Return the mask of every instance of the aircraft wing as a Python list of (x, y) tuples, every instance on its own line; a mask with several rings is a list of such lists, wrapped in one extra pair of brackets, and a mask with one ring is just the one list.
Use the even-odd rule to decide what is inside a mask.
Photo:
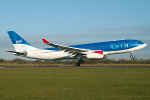
[(89, 50), (81, 49), (76, 48), (72, 47), (65, 46), (52, 43), (51, 43), (48, 41), (44, 39), (42, 39), (45, 44), (52, 46), (56, 48), (59, 48), (60, 51), (69, 52), (71, 54), (75, 55), (80, 54), (84, 54), (84, 52), (89, 52)]

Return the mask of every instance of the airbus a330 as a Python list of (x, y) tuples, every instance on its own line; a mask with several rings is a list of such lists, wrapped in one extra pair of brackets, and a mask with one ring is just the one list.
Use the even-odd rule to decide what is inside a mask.
[(46, 60), (46, 59), (51, 60), (70, 59), (78, 59), (78, 62), (74, 64), (76, 65), (74, 66), (79, 66), (84, 62), (83, 60), (84, 58), (91, 59), (101, 59), (105, 57), (107, 55), (125, 53), (131, 53), (129, 57), (134, 58), (133, 55), (133, 51), (136, 51), (141, 49), (145, 47), (146, 45), (147, 44), (139, 40), (130, 39), (122, 40), (111, 41), (105, 42), (92, 43), (75, 45), (67, 46), (56, 44), (50, 42), (45, 39), (42, 39), (44, 43), (50, 46), (52, 46), (52, 48), (48, 48), (42, 49), (36, 48), (31, 45), (16, 33), (17, 32), (12, 31), (8, 31), (8, 34), (11, 40), (16, 51), (6, 51), (14, 54), (15, 55), (30, 58)]

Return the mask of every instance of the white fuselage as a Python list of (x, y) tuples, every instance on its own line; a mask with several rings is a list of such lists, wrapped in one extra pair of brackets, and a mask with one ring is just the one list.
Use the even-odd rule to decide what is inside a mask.
[[(61, 51), (46, 50), (39, 49), (37, 50), (33, 50), (27, 51), (27, 53), (26, 57), (38, 59), (47, 59), (51, 60), (60, 59), (66, 59), (64, 58), (68, 59), (71, 58), (69, 59), (73, 58), (72, 55), (67, 52)], [(136, 47), (124, 50), (112, 51), (110, 51), (104, 52), (104, 55), (116, 54), (123, 53), (131, 52), (136, 51), (145, 47), (147, 45), (145, 44), (141, 45), (140, 45)]]
[(51, 59), (49, 60), (59, 59), (70, 56), (72, 56), (67, 53), (69, 52), (59, 51), (45, 50), (31, 50), (33, 51), (29, 51), (27, 52), (27, 56), (26, 57), (40, 59)]
[(10, 52), (16, 55), (30, 58), (41, 59), (47, 59), (51, 60), (60, 59), (70, 59), (77, 58), (78, 60), (78, 64), (75, 65), (79, 66), (82, 62), (83, 64), (82, 58), (95, 59), (99, 59), (104, 58), (105, 55), (115, 54), (131, 52), (144, 48), (146, 45), (146, 44), (139, 40), (128, 39), (124, 40), (120, 40), (103, 42), (92, 43), (75, 45), (69, 46), (65, 46), (57, 44), (52, 43), (46, 40), (47, 39), (42, 39), (44, 43), (50, 46), (55, 47), (53, 48), (43, 49), (39, 49), (32, 46), (25, 40), (15, 32), (13, 31), (8, 31), (8, 34), (14, 46), (16, 51), (8, 51), (6, 52)]

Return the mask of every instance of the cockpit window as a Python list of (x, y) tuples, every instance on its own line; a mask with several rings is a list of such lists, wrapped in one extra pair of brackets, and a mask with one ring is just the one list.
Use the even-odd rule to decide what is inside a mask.
[(138, 43), (142, 43), (140, 40)]

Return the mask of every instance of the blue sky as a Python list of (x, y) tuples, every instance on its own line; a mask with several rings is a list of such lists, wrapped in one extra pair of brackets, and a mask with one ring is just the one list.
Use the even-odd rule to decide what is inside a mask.
[[(44, 38), (52, 42), (63, 45), (68, 45), (86, 43), (106, 41), (112, 40), (127, 39), (137, 39), (147, 43), (147, 47), (141, 50), (134, 53), (136, 57), (141, 58), (150, 59), (150, 46), (149, 48), (150, 42), (150, 0), (0, 0), (0, 58), (11, 60), (9, 59), (19, 58), (4, 51), (10, 50), (14, 50), (10, 40), (6, 32), (12, 30), (16, 32), (20, 35), (31, 44), (36, 47), (40, 48), (44, 48), (49, 47), (42, 43), (41, 39)], [(118, 59), (122, 58), (129, 59), (129, 54), (120, 54), (118, 55), (107, 56), (110, 58)]]

